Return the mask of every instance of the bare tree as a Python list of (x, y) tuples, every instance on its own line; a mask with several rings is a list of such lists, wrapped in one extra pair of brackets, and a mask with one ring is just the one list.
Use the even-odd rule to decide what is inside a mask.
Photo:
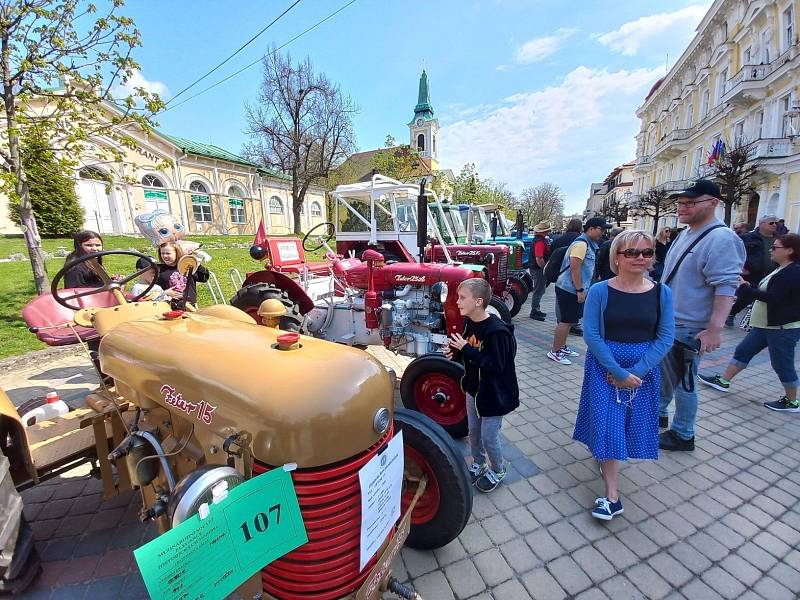
[(637, 216), (644, 217), (651, 217), (653, 221), (652, 233), (656, 236), (658, 227), (658, 222), (661, 217), (676, 214), (676, 204), (675, 199), (669, 198), (669, 193), (658, 188), (652, 188), (639, 196), (636, 200), (632, 202), (630, 208), (631, 212)]
[(515, 203), (515, 208), (522, 211), (526, 223), (533, 225), (543, 221), (547, 221), (553, 224), (559, 224), (563, 218), (564, 196), (559, 186), (550, 182), (545, 182), (533, 187), (524, 189)]
[(256, 104), (246, 104), (247, 131), (251, 139), (244, 149), (244, 154), (253, 161), (292, 176), (292, 188), (294, 233), (301, 234), (300, 214), (305, 196), (311, 185), (324, 179), (356, 149), (352, 117), (358, 111), (352, 100), (322, 74), (315, 73), (309, 58), (294, 65), (290, 55), (281, 55), (273, 48), (263, 59), (263, 77)]
[(628, 217), (629, 207), (627, 199), (619, 195), (614, 194), (604, 201), (602, 209), (602, 216), (615, 222), (620, 227), (621, 222), (627, 220)]
[(127, 83), (138, 66), (131, 56), (133, 49), (141, 44), (139, 32), (130, 18), (117, 14), (124, 0), (114, 0), (100, 16), (95, 5), (74, 0), (1, 0), (0, 5), (0, 96), (2, 100), (5, 134), (0, 142), (0, 161), (3, 190), (19, 203), (19, 215), (30, 258), (36, 290), (40, 294), (47, 290), (48, 279), (35, 217), (31, 203), (29, 185), (21, 155), (21, 139), (25, 133), (33, 130), (49, 143), (45, 151), (54, 153), (64, 167), (75, 166), (77, 158), (87, 151), (88, 142), (99, 137), (110, 139), (112, 143), (93, 147), (93, 154), (119, 161), (123, 148), (135, 146), (132, 138), (125, 133), (125, 128), (135, 123), (146, 131), (152, 124), (148, 117), (164, 107), (160, 98), (140, 87), (125, 99), (115, 101), (111, 94), (120, 83)]
[(732, 212), (745, 198), (749, 199), (756, 191), (755, 185), (761, 164), (756, 155), (756, 143), (740, 139), (714, 162), (711, 176), (720, 187), (724, 209), (724, 220), (727, 225), (731, 225)]

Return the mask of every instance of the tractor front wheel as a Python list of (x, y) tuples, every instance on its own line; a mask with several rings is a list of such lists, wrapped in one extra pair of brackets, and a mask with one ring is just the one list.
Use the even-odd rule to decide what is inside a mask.
[(395, 429), (403, 432), (404, 454), (404, 469), (403, 492), (401, 498), (401, 512), (405, 511), (413, 498), (419, 479), (426, 474), (428, 478), (426, 489), (418, 501), (411, 516), (411, 529), (405, 545), (418, 549), (431, 549), (443, 547), (458, 537), (468, 522), (472, 509), (472, 494), (469, 476), (465, 461), (443, 429), (423, 414), (398, 407), (394, 414)]
[(465, 372), (462, 365), (452, 361), (440, 354), (429, 354), (414, 359), (405, 370), (400, 383), (401, 400), (405, 407), (422, 413), (438, 424), (452, 436), (458, 438), (466, 437), (468, 430), (466, 408), (466, 397), (459, 384)]
[(516, 288), (510, 286), (503, 292), (502, 297), (504, 303), (508, 309), (512, 318), (520, 311), (526, 299), (526, 295), (522, 293)]
[(512, 318), (512, 314), (505, 301), (498, 296), (492, 296), (492, 297), (486, 311), (497, 316), (505, 323), (511, 323)]
[(287, 312), (280, 320), (279, 326), (280, 330), (301, 332), (303, 324), (303, 318), (296, 303), (289, 298), (287, 293), (273, 285), (265, 283), (257, 283), (239, 289), (230, 301), (231, 305), (247, 313), (255, 319), (257, 323), (262, 324), (257, 310), (262, 302), (269, 299), (276, 299), (282, 302)]
[(521, 276), (517, 275), (510, 277), (508, 282), (509, 288), (516, 290), (521, 297), (524, 304), (525, 300), (526, 302), (529, 295), (532, 290)]

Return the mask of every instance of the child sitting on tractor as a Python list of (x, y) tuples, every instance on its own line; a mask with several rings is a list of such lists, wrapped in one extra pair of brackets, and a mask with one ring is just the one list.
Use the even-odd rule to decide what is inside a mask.
[(508, 471), (502, 453), (500, 437), (503, 416), (519, 407), (519, 391), (515, 369), (516, 343), (513, 332), (513, 326), (486, 312), (492, 296), (491, 287), (485, 279), (469, 278), (459, 285), (457, 303), (460, 313), (465, 319), (464, 334), (452, 334), (444, 355), (465, 365), (465, 373), (461, 383), (466, 396), (470, 446), (473, 462), (469, 470), (473, 484), (482, 492), (490, 492), (497, 488)]
[(187, 276), (178, 271), (177, 265), (180, 259), (185, 255), (179, 243), (173, 242), (165, 242), (158, 247), (158, 256), (160, 260), (159, 269), (158, 284), (169, 298), (173, 310), (185, 310), (188, 304), (189, 310), (194, 310), (197, 296), (196, 282), (207, 282), (210, 276), (208, 269), (202, 265), (198, 265), (195, 271)]

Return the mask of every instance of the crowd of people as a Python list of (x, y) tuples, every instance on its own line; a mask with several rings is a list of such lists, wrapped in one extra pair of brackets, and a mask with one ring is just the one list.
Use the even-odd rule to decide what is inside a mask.
[[(736, 231), (715, 217), (721, 194), (714, 182), (700, 180), (674, 195), (681, 230), (663, 226), (656, 236), (644, 231), (613, 228), (601, 217), (570, 221), (565, 233), (551, 243), (549, 222), (534, 225), (530, 264), (532, 283), (530, 318), (545, 321), (540, 302), (551, 278), (555, 286), (557, 324), (547, 358), (566, 367), (581, 353), (567, 344), (568, 335), (583, 325), (582, 333), (588, 349), (573, 438), (585, 445), (599, 463), (605, 491), (590, 510), (594, 517), (607, 521), (624, 512), (618, 486), (621, 460), (658, 458), (659, 451), (694, 451), (698, 400), (696, 381), (727, 392), (734, 377), (764, 348), (785, 391), (781, 399), (763, 402), (768, 410), (800, 413), (794, 357), (800, 334), (800, 236), (787, 232), (782, 220), (764, 214), (753, 231)], [(516, 344), (513, 327), (486, 311), (493, 293), (487, 280), (471, 277), (458, 286), (457, 305), (466, 322), (463, 333), (450, 335), (446, 356), (463, 364), (472, 465), (469, 469), (473, 484), (483, 493), (496, 489), (507, 473), (500, 439), (503, 417), (519, 407), (519, 390), (515, 369)], [(139, 261), (140, 280), (131, 292), (157, 294), (179, 308), (196, 301), (196, 282), (208, 280), (208, 272), (202, 265), (187, 277), (176, 268), (182, 254), (179, 244), (168, 242), (158, 245), (158, 280), (148, 261)], [(746, 309), (740, 326), (750, 329), (722, 374), (697, 374), (701, 356), (721, 347), (723, 328)], [(87, 263), (66, 273), (65, 287), (96, 287), (103, 284)], [(99, 234), (85, 230), (75, 236), (75, 248), (68, 260), (103, 250)], [(674, 400), (675, 406), (671, 424), (668, 410)]]

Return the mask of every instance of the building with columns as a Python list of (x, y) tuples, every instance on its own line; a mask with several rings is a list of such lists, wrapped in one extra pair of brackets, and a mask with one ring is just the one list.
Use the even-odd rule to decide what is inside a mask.
[[(282, 173), (267, 170), (237, 155), (219, 147), (153, 131), (147, 132), (127, 127), (126, 132), (135, 142), (135, 148), (122, 148), (123, 160), (110, 162), (101, 158), (97, 148), (112, 142), (106, 139), (93, 139), (74, 174), (79, 201), (84, 210), (84, 222), (78, 226), (105, 234), (138, 234), (133, 219), (136, 215), (156, 209), (164, 209), (180, 219), (189, 234), (254, 234), (262, 218), (268, 233), (279, 235), (293, 232), (291, 177)], [(313, 186), (306, 195), (301, 216), (301, 228), (305, 231), (326, 220), (325, 189)], [(7, 198), (0, 193), (0, 234), (22, 234), (18, 224), (10, 219)], [(106, 110), (113, 112), (115, 108), (109, 105)]]
[[(773, 213), (786, 220), (787, 227), (794, 232), (800, 231), (800, 131), (797, 0), (715, 0), (699, 25), (693, 40), (664, 78), (655, 84), (636, 113), (641, 120), (633, 178), (633, 195), (639, 195), (655, 187), (668, 191), (683, 189), (692, 180), (709, 174), (708, 155), (720, 139), (729, 148), (741, 143), (752, 143), (754, 155), (761, 164), (755, 187), (757, 192), (735, 209), (732, 222), (744, 221), (753, 226), (761, 214)], [(635, 218), (635, 226), (651, 230), (650, 218)], [(659, 226), (676, 224), (676, 216), (660, 218)]]

